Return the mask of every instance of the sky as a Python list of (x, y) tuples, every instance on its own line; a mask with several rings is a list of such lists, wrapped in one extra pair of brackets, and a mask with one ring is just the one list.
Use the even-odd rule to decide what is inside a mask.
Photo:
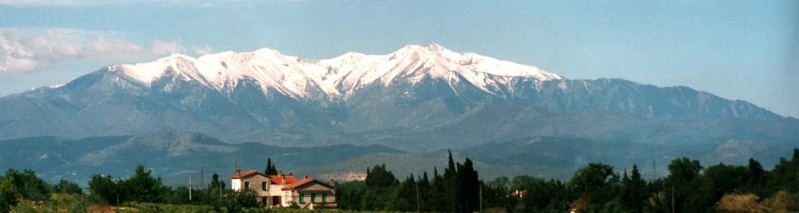
[(273, 48), (285, 54), (307, 59), (331, 58), (350, 51), (372, 54), (387, 54), (409, 44), (424, 45), (436, 43), (457, 52), (471, 52), (537, 67), (571, 79), (619, 78), (659, 86), (686, 86), (733, 100), (745, 100), (784, 116), (799, 117), (799, 1), (708, 0), (704, 1), (627, 1), (617, 0), (575, 1), (571, 0), (553, 1), (417, 1), (255, 0), (207, 1), (189, 0), (0, 0), (0, 96), (22, 92), (35, 87), (62, 84), (110, 64), (146, 62), (175, 53), (193, 56), (225, 51), (252, 51), (263, 48)]

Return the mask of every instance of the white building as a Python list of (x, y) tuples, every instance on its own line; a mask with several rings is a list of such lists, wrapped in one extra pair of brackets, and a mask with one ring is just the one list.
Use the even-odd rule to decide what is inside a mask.
[(256, 193), (260, 204), (270, 208), (277, 207), (288, 207), (294, 204), (304, 209), (325, 208), (337, 208), (335, 194), (335, 190), (332, 181), (328, 184), (306, 177), (301, 180), (297, 180), (292, 174), (285, 175), (280, 172), (276, 175), (265, 175), (254, 170), (249, 170), (242, 173), (238, 167), (235, 175), (231, 176), (231, 188), (236, 191), (251, 190)]

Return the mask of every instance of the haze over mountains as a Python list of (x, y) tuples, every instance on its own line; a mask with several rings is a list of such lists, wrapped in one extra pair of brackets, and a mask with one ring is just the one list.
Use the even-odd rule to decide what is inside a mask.
[[(489, 164), (509, 167), (535, 165), (564, 170), (586, 162), (644, 163), (667, 156), (688, 155), (692, 157), (736, 162), (743, 159), (780, 153), (785, 149), (799, 145), (799, 120), (779, 115), (745, 101), (730, 100), (686, 87), (656, 87), (619, 79), (573, 80), (533, 67), (470, 53), (459, 53), (434, 44), (425, 47), (411, 45), (386, 55), (367, 55), (351, 52), (331, 59), (309, 60), (284, 55), (275, 50), (265, 49), (245, 53), (223, 52), (194, 58), (183, 55), (174, 55), (147, 63), (108, 66), (61, 86), (45, 87), (0, 98), (0, 139), (24, 144), (20, 138), (39, 137), (52, 141), (74, 141), (60, 138), (105, 138), (171, 134), (175, 132), (202, 133), (228, 143), (253, 142), (280, 147), (313, 147), (350, 144), (359, 145), (375, 144), (406, 151), (432, 151), (451, 148)], [(498, 151), (504, 147), (517, 147), (519, 158), (489, 158), (512, 153)], [(225, 156), (229, 143), (205, 157)], [(183, 147), (168, 140), (153, 140), (166, 142), (168, 147)], [(173, 155), (176, 151), (166, 148), (162, 155)], [(140, 147), (131, 147), (128, 151), (135, 153)], [(14, 163), (14, 159), (4, 158), (2, 161)]]

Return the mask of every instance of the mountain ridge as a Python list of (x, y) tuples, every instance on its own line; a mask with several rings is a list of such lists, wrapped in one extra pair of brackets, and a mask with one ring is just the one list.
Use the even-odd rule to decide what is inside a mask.
[(205, 55), (195, 58), (180, 54), (175, 54), (148, 63), (110, 65), (104, 69), (108, 72), (113, 73), (150, 87), (153, 82), (161, 78), (173, 78), (177, 80), (194, 81), (224, 93), (237, 86), (239, 80), (252, 79), (259, 83), (264, 91), (276, 90), (285, 95), (295, 98), (309, 98), (309, 92), (320, 91), (330, 98), (348, 98), (355, 91), (376, 82), (388, 87), (397, 77), (405, 77), (416, 83), (426, 77), (458, 81), (462, 78), (488, 92), (492, 83), (501, 83), (515, 77), (523, 77), (544, 80), (563, 79), (556, 74), (546, 72), (537, 68), (500, 60), (472, 53), (456, 53), (437, 44), (432, 44), (426, 47), (409, 45), (386, 55), (367, 55), (360, 53), (351, 52), (329, 59), (308, 62), (298, 57), (285, 55), (274, 49), (261, 49), (251, 52), (225, 52)]
[(0, 98), (0, 139), (52, 136), (75, 138), (169, 132), (202, 132), (233, 143), (255, 141), (267, 144), (288, 144), (308, 147), (337, 144), (380, 144), (404, 150), (435, 150), (445, 148), (462, 148), (492, 141), (504, 141), (529, 137), (571, 137), (645, 143), (719, 143), (730, 140), (759, 140), (768, 142), (793, 143), (799, 136), (799, 120), (783, 117), (745, 101), (733, 101), (686, 87), (659, 87), (618, 79), (573, 80), (529, 66), (517, 64), (471, 53), (457, 53), (437, 45), (423, 46), (409, 45), (386, 55), (368, 55), (351, 52), (331, 59), (308, 61), (270, 49), (242, 53), (228, 52), (206, 55), (197, 59), (182, 55), (174, 55), (147, 63), (108, 66), (78, 78), (60, 87), (45, 87)]

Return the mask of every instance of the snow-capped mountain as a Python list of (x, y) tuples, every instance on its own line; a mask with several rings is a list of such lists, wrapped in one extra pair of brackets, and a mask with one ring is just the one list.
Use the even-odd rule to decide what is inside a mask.
[(387, 55), (369, 55), (351, 52), (330, 59), (306, 60), (269, 49), (262, 49), (252, 52), (223, 52), (194, 58), (178, 54), (147, 63), (111, 65), (76, 79), (62, 86), (41, 88), (0, 98), (0, 139), (45, 136), (80, 138), (94, 136), (133, 135), (157, 132), (200, 132), (232, 142), (256, 141), (275, 145), (382, 144), (407, 150), (427, 150), (464, 147), (494, 141), (502, 141), (528, 137), (562, 137), (654, 143), (718, 143), (730, 140), (758, 140), (782, 143), (799, 143), (799, 120), (783, 117), (744, 101), (733, 101), (685, 87), (656, 87), (618, 79), (570, 80), (538, 68), (471, 53), (459, 53), (432, 43), (428, 46), (409, 45)]
[(173, 78), (184, 81), (192, 81), (225, 93), (230, 93), (241, 80), (250, 79), (258, 83), (265, 92), (272, 90), (294, 98), (308, 98), (313, 91), (322, 91), (326, 97), (346, 99), (359, 89), (375, 83), (386, 87), (401, 79), (415, 84), (425, 79), (440, 79), (450, 84), (456, 84), (465, 81), (488, 93), (497, 88), (506, 87), (516, 78), (533, 79), (537, 81), (557, 80), (562, 78), (556, 74), (546, 72), (535, 67), (522, 65), (472, 53), (456, 53), (437, 44), (432, 44), (426, 47), (410, 45), (387, 55), (365, 55), (360, 53), (350, 52), (334, 58), (310, 62), (293, 56), (286, 56), (274, 49), (264, 49), (245, 53), (227, 52), (205, 55), (196, 59), (183, 55), (177, 54), (152, 62), (128, 65), (111, 65), (107, 70), (149, 86), (155, 81), (164, 78)]

